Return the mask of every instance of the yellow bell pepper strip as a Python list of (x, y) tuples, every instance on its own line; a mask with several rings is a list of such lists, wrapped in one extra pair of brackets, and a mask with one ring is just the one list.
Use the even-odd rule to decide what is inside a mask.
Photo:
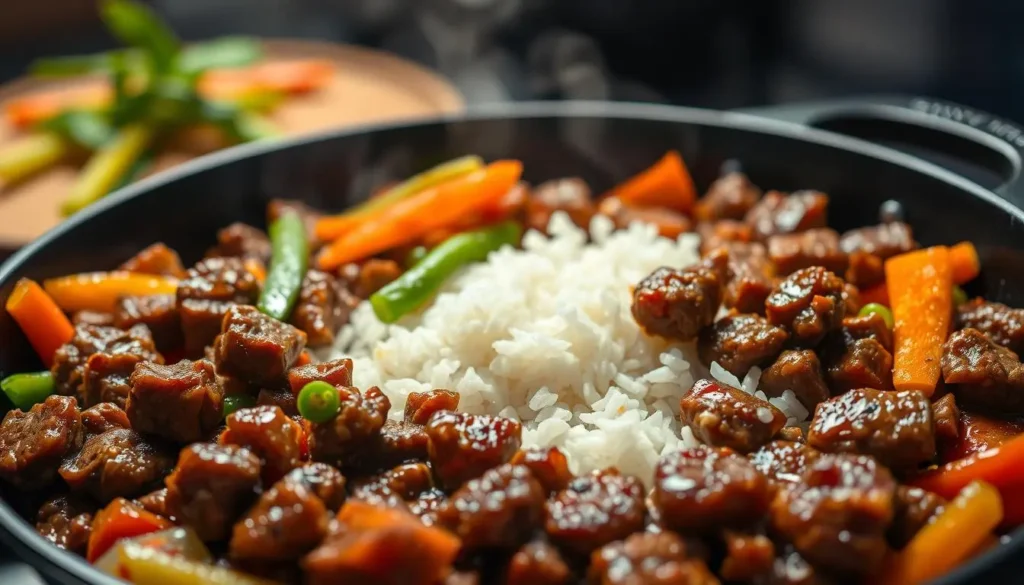
[(176, 293), (178, 280), (171, 277), (123, 271), (85, 273), (45, 280), (42, 286), (62, 310), (71, 313), (84, 310), (104, 312), (113, 312), (118, 299), (123, 296), (146, 296)]
[(18, 183), (60, 162), (71, 149), (67, 141), (57, 134), (50, 132), (42, 132), (29, 135), (19, 139), (0, 151), (0, 188)]
[(20, 279), (5, 304), (5, 309), (17, 323), (46, 367), (51, 366), (55, 352), (74, 337), (74, 326), (51, 296), (46, 293), (36, 282), (28, 279)]
[(78, 180), (72, 188), (68, 198), (62, 203), (62, 214), (71, 215), (106, 196), (128, 172), (148, 148), (155, 135), (154, 129), (144, 124), (135, 124), (123, 128), (114, 140), (95, 153), (86, 164)]

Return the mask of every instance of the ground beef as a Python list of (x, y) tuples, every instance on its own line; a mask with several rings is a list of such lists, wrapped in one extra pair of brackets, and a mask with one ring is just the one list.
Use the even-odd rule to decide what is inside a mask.
[(766, 240), (773, 235), (799, 232), (814, 228), (825, 227), (828, 202), (828, 195), (814, 191), (797, 191), (788, 196), (775, 191), (770, 191), (746, 214), (745, 221), (752, 227), (755, 237), (760, 240)]
[(543, 541), (532, 541), (522, 546), (510, 560), (504, 585), (569, 585), (571, 576), (571, 569), (555, 547)]
[(220, 437), (221, 444), (232, 444), (246, 447), (261, 458), (265, 483), (271, 483), (301, 464), (301, 444), (304, 434), (304, 429), (281, 409), (274, 406), (257, 406), (252, 408), (243, 408), (226, 417), (226, 429)]
[(913, 238), (911, 227), (907, 224), (900, 222), (891, 222), (873, 226), (859, 228), (845, 232), (839, 242), (841, 249), (847, 253), (851, 254), (859, 252), (876, 256), (883, 260), (895, 255), (913, 250), (918, 246)]
[(235, 378), (251, 384), (271, 386), (283, 382), (289, 369), (295, 363), (306, 344), (306, 333), (264, 314), (254, 306), (241, 305), (231, 307), (225, 315), (221, 334), (217, 337), (214, 345), (216, 370), (218, 374)]
[(721, 301), (721, 286), (718, 276), (710, 269), (698, 267), (681, 271), (665, 267), (656, 270), (638, 283), (633, 293), (632, 313), (637, 322), (647, 333), (682, 341), (693, 340), (702, 329), (712, 323)]
[(798, 233), (772, 235), (767, 242), (768, 252), (779, 276), (788, 275), (798, 270), (815, 266), (821, 266), (832, 272), (840, 274), (845, 273), (849, 264), (849, 256), (840, 249), (838, 233), (828, 228), (817, 228)]
[(127, 330), (138, 324), (144, 324), (151, 333), (156, 348), (161, 352), (165, 352), (177, 350), (183, 346), (184, 338), (174, 295), (149, 295), (147, 296), (127, 296), (119, 299), (115, 309), (113, 324), (119, 328)]
[(313, 348), (326, 347), (332, 345), (340, 328), (348, 323), (349, 317), (359, 301), (346, 287), (331, 274), (316, 270), (309, 270), (304, 277), (297, 302), (290, 318), (290, 323), (306, 334), (309, 346)]
[(167, 509), (166, 502), (167, 488), (165, 487), (153, 491), (138, 498), (134, 502), (147, 511), (160, 516), (176, 521)]
[(589, 583), (596, 585), (719, 585), (719, 581), (701, 559), (688, 557), (686, 544), (678, 535), (668, 532), (634, 534), (625, 539), (608, 544), (593, 553), (589, 570)]
[(808, 411), (813, 411), (817, 404), (827, 399), (830, 394), (824, 378), (822, 366), (816, 353), (811, 350), (787, 350), (782, 352), (772, 365), (764, 370), (759, 380), (758, 389), (764, 392), (769, 398), (780, 397), (787, 390), (792, 390), (796, 397)]
[(88, 493), (99, 502), (105, 504), (117, 497), (133, 498), (154, 489), (171, 470), (175, 462), (173, 453), (159, 445), (148, 442), (132, 429), (117, 428), (89, 438), (77, 454), (66, 459), (59, 469), (59, 473), (72, 490)]
[(574, 224), (584, 229), (589, 229), (590, 221), (597, 211), (593, 202), (590, 188), (584, 180), (574, 177), (547, 181), (537, 186), (527, 198), (525, 204), (525, 226), (546, 234), (551, 215), (559, 211), (566, 213)]
[(205, 360), (195, 361), (183, 360), (170, 366), (144, 362), (137, 367), (130, 380), (131, 388), (126, 407), (128, 417), (136, 431), (165, 438), (180, 444), (185, 444), (206, 439), (221, 422), (223, 395), (216, 381), (213, 364)]
[(106, 326), (77, 325), (73, 339), (56, 350), (51, 371), (59, 394), (78, 397), (80, 403), (86, 407), (103, 402), (114, 402), (123, 408), (128, 392), (128, 379), (136, 364), (145, 361), (163, 363), (163, 359), (157, 352), (149, 331), (144, 325), (137, 325), (128, 330)]
[(722, 176), (712, 183), (705, 195), (698, 202), (694, 211), (695, 217), (701, 221), (742, 220), (761, 197), (761, 191), (756, 185), (752, 184), (746, 175), (740, 172), (732, 172)]
[(481, 476), (486, 470), (508, 462), (521, 446), (521, 425), (514, 420), (483, 415), (442, 411), (434, 414), (426, 426), (429, 442), (429, 459), (435, 473), (446, 488), (454, 490), (470, 479)]
[(221, 331), (222, 322), (225, 314), (231, 306), (238, 304), (255, 304), (260, 293), (260, 285), (255, 276), (245, 268), (243, 261), (238, 258), (229, 257), (225, 258), (207, 258), (188, 271), (186, 278), (179, 283), (176, 295), (176, 301), (184, 336), (186, 357), (193, 358), (203, 356), (205, 349)]
[(753, 451), (768, 442), (786, 424), (786, 416), (777, 408), (766, 401), (746, 392), (718, 382), (702, 379), (697, 382), (689, 393), (680, 399), (680, 422), (691, 429), (697, 439), (706, 444), (718, 447), (727, 447), (743, 453)]
[(404, 421), (424, 425), (428, 423), (435, 412), (444, 411), (455, 411), (459, 405), (460, 394), (449, 390), (437, 389), (427, 392), (413, 392), (409, 394), (404, 411)]
[(236, 222), (218, 231), (217, 236), (218, 245), (207, 252), (207, 258), (224, 257), (232, 257), (257, 260), (264, 264), (269, 262), (272, 250), (270, 240), (262, 230), (240, 222)]
[(844, 291), (844, 281), (822, 267), (812, 267), (797, 271), (778, 284), (766, 301), (766, 314), (770, 323), (788, 328), (793, 343), (802, 347), (812, 347), (818, 344), (828, 332), (839, 328), (845, 312)]
[(1013, 416), (1024, 415), (1024, 368), (1016, 353), (994, 342), (979, 330), (968, 328), (953, 333), (946, 341), (941, 362), (944, 381), (951, 386), (958, 403), (965, 408), (991, 413), (1000, 416)]
[(139, 252), (120, 266), (118, 270), (179, 278), (183, 278), (186, 272), (179, 256), (174, 250), (161, 243), (154, 243)]
[(806, 444), (783, 440), (775, 440), (748, 455), (749, 459), (760, 473), (778, 482), (791, 483), (798, 482), (802, 474), (807, 468), (818, 457), (819, 452)]
[(566, 488), (573, 477), (568, 465), (568, 461), (565, 455), (556, 447), (545, 448), (537, 446), (522, 449), (514, 455), (510, 462), (527, 467), (548, 493), (558, 492)]
[(727, 371), (739, 377), (744, 376), (751, 367), (769, 363), (779, 354), (787, 340), (789, 334), (782, 328), (771, 324), (764, 318), (755, 314), (730, 314), (716, 321), (712, 327), (705, 328), (700, 334), (698, 341), (698, 353), (703, 364), (710, 366), (711, 362), (716, 362)]
[(0, 477), (12, 485), (25, 490), (31, 490), (51, 485), (65, 455), (76, 452), (83, 445), (84, 433), (76, 400), (70, 397), (53, 395), (46, 398), (44, 402), (34, 405), (27, 413), (17, 409), (7, 412), (0, 426)]
[(70, 494), (53, 497), (46, 501), (39, 510), (36, 516), (36, 530), (39, 534), (59, 548), (84, 556), (91, 531), (91, 527), (96, 505), (90, 501)]
[(381, 430), (385, 423), (391, 403), (379, 388), (372, 387), (362, 394), (355, 387), (339, 388), (340, 407), (337, 417), (323, 423), (313, 423), (309, 435), (309, 443), (310, 455), (313, 460), (333, 464), (342, 468), (361, 465), (361, 457), (370, 454), (380, 437)]
[(588, 554), (602, 546), (643, 529), (646, 510), (642, 482), (636, 477), (619, 474), (617, 470), (611, 468), (574, 478), (566, 488), (549, 499), (546, 505), (545, 531), (554, 543), (577, 554)]
[(525, 543), (542, 524), (544, 517), (545, 491), (526, 467), (507, 464), (486, 471), (481, 477), (466, 482), (438, 512), (438, 522), (449, 529), (461, 539), (463, 550), (513, 549)]

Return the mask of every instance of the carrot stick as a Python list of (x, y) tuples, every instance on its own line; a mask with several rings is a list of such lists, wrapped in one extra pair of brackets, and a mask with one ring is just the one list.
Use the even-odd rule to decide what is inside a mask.
[(659, 207), (671, 209), (689, 215), (696, 201), (696, 189), (689, 173), (679, 153), (673, 150), (668, 152), (652, 166), (612, 189), (607, 195), (617, 197), (624, 205), (640, 207)]
[(366, 258), (389, 249), (414, 241), (430, 231), (457, 223), (471, 214), (496, 205), (518, 181), (522, 171), (522, 163), (514, 160), (495, 161), (483, 169), (414, 194), (372, 214), (350, 231), (322, 250), (317, 259), (320, 269), (330, 271), (346, 263)]
[(92, 525), (92, 531), (89, 537), (86, 558), (91, 563), (98, 559), (118, 541), (123, 538), (129, 538), (162, 530), (171, 527), (172, 523), (166, 519), (143, 509), (139, 506), (122, 498), (116, 498), (108, 506), (97, 513)]
[(974, 245), (970, 242), (965, 241), (950, 247), (949, 252), (950, 261), (952, 269), (952, 279), (954, 284), (961, 285), (966, 283), (977, 277), (980, 273), (980, 262), (977, 251)]
[(897, 390), (919, 390), (929, 396), (933, 393), (941, 373), (940, 362), (943, 344), (947, 338), (952, 310), (952, 272), (949, 260), (949, 249), (942, 245), (897, 255), (886, 260), (885, 267), (887, 287), (895, 322), (894, 333), (895, 346), (893, 376), (894, 385)]
[(984, 482), (976, 481), (966, 486), (935, 520), (923, 528), (900, 553), (893, 555), (883, 572), (880, 584), (885, 585), (915, 585), (926, 582), (947, 572), (959, 564), (991, 536), (991, 532), (1000, 522), (1003, 512), (1001, 497), (997, 490)]
[(103, 312), (113, 312), (118, 299), (123, 296), (144, 296), (164, 294), (175, 294), (178, 282), (176, 278), (123, 271), (83, 273), (44, 281), (43, 286), (59, 307), (68, 312), (87, 310)]
[(998, 446), (956, 461), (951, 462), (911, 479), (908, 483), (950, 499), (972, 481), (981, 480), (995, 486), (1006, 494), (1009, 487), (1024, 486), (1024, 435), (1020, 435)]
[(6, 310), (17, 323), (47, 368), (52, 364), (54, 353), (63, 345), (71, 340), (74, 335), (74, 327), (55, 301), (34, 281), (24, 278), (19, 280), (5, 305)]

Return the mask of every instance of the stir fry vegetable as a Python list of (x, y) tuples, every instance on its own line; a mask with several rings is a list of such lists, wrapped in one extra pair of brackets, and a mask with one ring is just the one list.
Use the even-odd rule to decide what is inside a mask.
[(874, 314), (878, 314), (884, 321), (887, 327), (891, 330), (894, 326), (894, 321), (892, 313), (889, 308), (879, 303), (872, 302), (864, 305), (857, 314), (860, 316), (864, 316)]
[(113, 312), (119, 298), (124, 296), (173, 295), (177, 291), (178, 280), (170, 277), (122, 271), (85, 273), (45, 280), (43, 285), (46, 291), (60, 308), (69, 312), (88, 310), (106, 312)]
[(122, 498), (117, 498), (97, 513), (93, 522), (93, 528), (89, 538), (86, 558), (91, 563), (97, 560), (119, 540), (123, 538), (129, 538), (166, 529), (172, 526), (171, 521), (147, 511), (136, 504)]
[(225, 418), (238, 410), (255, 406), (257, 403), (255, 398), (248, 394), (228, 394), (224, 396), (222, 406), (222, 413)]
[(382, 322), (391, 323), (426, 303), (449, 277), (460, 268), (468, 264), (484, 260), (492, 252), (506, 245), (516, 245), (521, 235), (521, 228), (517, 222), (506, 222), (493, 227), (454, 236), (432, 250), (418, 263), (400, 277), (372, 295), (370, 301), (376, 315)]
[(272, 248), (272, 254), (268, 273), (257, 306), (264, 313), (282, 321), (286, 321), (294, 309), (307, 268), (309, 253), (309, 248), (303, 220), (295, 211), (287, 211), (269, 226), (269, 232)]
[(949, 256), (952, 273), (952, 279), (955, 284), (964, 284), (976, 278), (980, 273), (980, 262), (976, 248), (971, 242), (961, 242), (949, 248)]
[(169, 529), (120, 540), (102, 556), (93, 563), (95, 567), (111, 575), (122, 576), (125, 569), (121, 564), (125, 546), (138, 546), (154, 550), (196, 562), (210, 563), (212, 559), (211, 553), (192, 528), (186, 527), (175, 527)]
[(18, 139), (14, 144), (0, 151), (0, 187), (17, 183), (61, 161), (70, 150), (68, 142), (60, 136), (51, 132), (43, 132)]
[(154, 136), (154, 130), (149, 126), (138, 124), (124, 127), (114, 140), (96, 152), (86, 165), (68, 197), (62, 205), (62, 214), (71, 215), (102, 198), (113, 190), (121, 180), (132, 168), (149, 146)]
[(36, 282), (28, 279), (20, 279), (5, 304), (6, 310), (17, 323), (45, 365), (49, 367), (52, 363), (55, 352), (64, 344), (71, 340), (74, 334), (74, 327), (58, 305)]
[(613, 189), (608, 195), (616, 198), (625, 205), (639, 207), (658, 207), (670, 209), (686, 214), (691, 212), (697, 198), (695, 185), (678, 151), (670, 151), (652, 166)]
[(42, 402), (56, 391), (55, 383), (53, 377), (49, 371), (14, 374), (0, 381), (0, 388), (14, 406), (23, 410), (28, 410), (32, 405)]
[(307, 384), (301, 389), (296, 398), (296, 406), (301, 416), (305, 419), (315, 423), (323, 423), (329, 421), (338, 414), (340, 406), (339, 392), (335, 387), (325, 381), (314, 381)]

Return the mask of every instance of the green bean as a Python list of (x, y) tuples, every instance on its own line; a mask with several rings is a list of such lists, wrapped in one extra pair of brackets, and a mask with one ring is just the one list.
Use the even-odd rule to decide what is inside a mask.
[(464, 265), (486, 259), (489, 253), (506, 245), (516, 245), (521, 234), (521, 228), (516, 222), (505, 222), (492, 227), (453, 236), (432, 250), (420, 261), (401, 276), (372, 295), (370, 301), (376, 315), (382, 322), (392, 323), (426, 303), (442, 285), (447, 278)]
[(49, 396), (55, 393), (56, 389), (54, 379), (49, 371), (14, 374), (0, 381), (0, 388), (15, 407), (27, 411), (32, 405), (42, 402)]
[(155, 135), (154, 129), (145, 124), (133, 124), (123, 128), (114, 140), (94, 154), (86, 164), (77, 182), (72, 188), (71, 193), (62, 206), (62, 212), (66, 215), (71, 215), (106, 196), (146, 150)]
[(272, 254), (264, 287), (257, 304), (260, 311), (279, 320), (287, 320), (291, 313), (297, 300), (303, 279), (307, 270), (309, 252), (304, 223), (301, 217), (293, 211), (287, 211), (270, 225), (269, 232), (272, 248)]
[(59, 162), (69, 152), (69, 144), (58, 134), (50, 132), (45, 132), (30, 135), (17, 141), (0, 151), (0, 186), (16, 183)]

